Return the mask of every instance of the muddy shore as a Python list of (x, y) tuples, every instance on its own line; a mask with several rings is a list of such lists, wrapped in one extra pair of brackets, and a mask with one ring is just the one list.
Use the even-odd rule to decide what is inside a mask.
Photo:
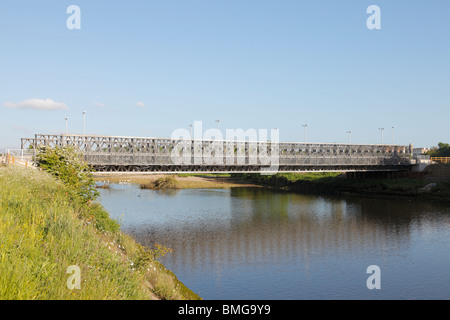
[(151, 189), (156, 181), (170, 177), (174, 180), (174, 184), (170, 187), (178, 189), (192, 188), (211, 189), (223, 189), (239, 187), (263, 187), (259, 184), (253, 183), (241, 177), (233, 177), (229, 175), (181, 175), (175, 174), (171, 175), (165, 174), (145, 174), (137, 173), (139, 174), (129, 173), (125, 174), (121, 173), (107, 174), (101, 174), (99, 173), (94, 176), (95, 181), (105, 185), (116, 183), (133, 183), (141, 185), (141, 187)]

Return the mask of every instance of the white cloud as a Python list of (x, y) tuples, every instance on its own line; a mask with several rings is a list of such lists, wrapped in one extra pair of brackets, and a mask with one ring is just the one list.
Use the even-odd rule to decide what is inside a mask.
[(96, 104), (97, 107), (102, 108), (106, 108), (107, 106), (105, 104), (98, 102)]
[(56, 102), (51, 99), (46, 99), (46, 100), (35, 98), (34, 98), (15, 103), (8, 102), (4, 103), (5, 108), (6, 107), (16, 109), (24, 109), (45, 110), (67, 110), (68, 108), (65, 103)]
[(13, 125), (12, 128), (18, 131), (22, 131), (28, 133), (33, 133), (33, 130), (30, 130), (29, 128), (21, 126)]
[(146, 107), (144, 103), (139, 101), (139, 102), (136, 103), (136, 106), (141, 108), (145, 108)]

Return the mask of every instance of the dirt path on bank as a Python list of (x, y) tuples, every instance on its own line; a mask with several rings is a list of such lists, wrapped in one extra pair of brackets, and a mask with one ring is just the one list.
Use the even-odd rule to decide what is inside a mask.
[(114, 183), (132, 183), (148, 185), (161, 178), (172, 177), (175, 179), (175, 188), (179, 188), (181, 189), (186, 188), (209, 189), (224, 189), (238, 187), (262, 187), (258, 185), (249, 183), (249, 182), (242, 179), (227, 176), (203, 175), (179, 176), (176, 174), (171, 175), (167, 174), (160, 174), (118, 173), (104, 174), (98, 173), (94, 175), (95, 182), (107, 184), (106, 185)]

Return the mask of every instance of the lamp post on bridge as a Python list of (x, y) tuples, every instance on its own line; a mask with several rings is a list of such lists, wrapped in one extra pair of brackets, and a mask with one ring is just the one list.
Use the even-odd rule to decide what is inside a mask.
[(190, 135), (191, 141), (193, 139), (192, 134), (192, 130), (193, 124), (191, 124), (187, 125), (190, 127)]
[(83, 135), (85, 135), (85, 117), (86, 111), (84, 111), (82, 112), (83, 118)]
[(306, 144), (307, 138), (307, 130), (308, 124), (304, 124), (302, 125), (304, 128), (304, 141)]
[(396, 127), (392, 126), (392, 145), (394, 145), (394, 128)]
[(65, 133), (68, 134), (68, 121), (69, 117), (65, 117), (65, 125), (66, 129)]
[(348, 142), (350, 145), (351, 141), (351, 135), (352, 131), (348, 130), (350, 131), (345, 132), (348, 134)]
[(219, 122), (222, 120), (218, 119), (216, 120), (215, 120), (217, 124), (217, 141), (219, 138)]
[(379, 129), (381, 133), (381, 144), (383, 144), (383, 132), (384, 128), (379, 128)]

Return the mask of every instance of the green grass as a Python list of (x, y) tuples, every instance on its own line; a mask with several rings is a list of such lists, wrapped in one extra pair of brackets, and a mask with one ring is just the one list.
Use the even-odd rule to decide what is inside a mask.
[(339, 172), (319, 173), (310, 172), (312, 173), (280, 173), (269, 176), (264, 176), (257, 174), (248, 174), (244, 175), (245, 179), (271, 187), (304, 193), (321, 194), (348, 194), (378, 196), (386, 196), (409, 197), (426, 200), (435, 200), (448, 202), (450, 198), (450, 182), (437, 182), (436, 186), (431, 192), (425, 193), (418, 193), (419, 189), (430, 183), (430, 181), (419, 179), (410, 179), (406, 178), (392, 179), (376, 179), (372, 178), (364, 179), (347, 179)]
[[(87, 204), (77, 200), (72, 190), (46, 172), (12, 166), (0, 168), (0, 299), (12, 300), (17, 299), (21, 300), (38, 299), (49, 300), (72, 299), (121, 299), (198, 299), (199, 297), (178, 281), (174, 275), (157, 261), (158, 251), (152, 251), (142, 247), (130, 237), (120, 232), (120, 226), (118, 222), (110, 218), (108, 213), (98, 203), (92, 202)], [(67, 281), (71, 274), (67, 274), (67, 268), (72, 265), (78, 266), (81, 271), (81, 289), (68, 289)]]
[(286, 180), (290, 182), (307, 181), (315, 181), (319, 180), (323, 181), (330, 180), (339, 176), (342, 173), (336, 172), (320, 172), (318, 173), (281, 173), (277, 175), (277, 177), (286, 179)]
[(293, 185), (293, 184), (305, 182), (313, 182), (320, 183), (331, 182), (340, 177), (341, 173), (337, 172), (319, 172), (317, 173), (278, 173), (274, 175), (247, 174), (242, 175), (247, 179), (257, 182), (280, 187), (281, 186)]

